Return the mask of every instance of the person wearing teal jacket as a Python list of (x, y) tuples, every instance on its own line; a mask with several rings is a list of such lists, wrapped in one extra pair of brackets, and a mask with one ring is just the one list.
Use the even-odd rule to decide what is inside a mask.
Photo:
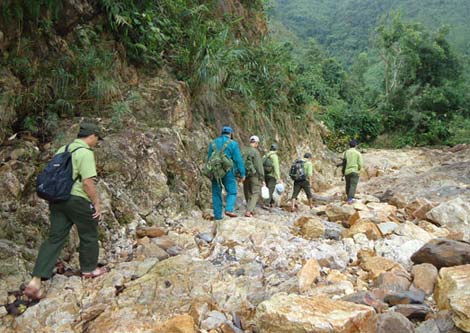
[(343, 175), (346, 181), (346, 187), (347, 203), (350, 204), (353, 202), (355, 194), (359, 180), (359, 173), (363, 166), (363, 161), (361, 153), (356, 149), (357, 144), (357, 140), (353, 140), (349, 143), (350, 147), (345, 153), (343, 160)]
[(238, 216), (234, 212), (237, 193), (237, 183), (236, 176), (237, 172), (241, 176), (241, 181), (244, 181), (246, 174), (243, 159), (237, 142), (233, 140), (233, 132), (232, 128), (228, 126), (224, 126), (221, 135), (214, 140), (209, 145), (207, 161), (209, 160), (214, 150), (213, 144), (215, 141), (216, 149), (220, 151), (229, 140), (231, 140), (224, 151), (228, 158), (232, 159), (234, 163), (234, 168), (228, 171), (226, 175), (222, 179), (221, 183), (213, 178), (212, 183), (212, 193), (214, 217), (215, 220), (221, 220), (223, 216), (222, 184), (227, 192), (225, 211), (225, 216), (234, 217)]

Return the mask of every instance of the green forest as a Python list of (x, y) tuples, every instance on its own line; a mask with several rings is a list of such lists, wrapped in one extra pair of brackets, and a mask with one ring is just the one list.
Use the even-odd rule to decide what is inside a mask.
[[(470, 37), (467, 19), (470, 6), (467, 1), (422, 0), (410, 2), (403, 0), (344, 0), (340, 1), (280, 0), (239, 0), (245, 11), (243, 16), (220, 14), (220, 1), (163, 0), (158, 2), (147, 0), (98, 0), (99, 15), (80, 18), (73, 27), (63, 26), (66, 11), (59, 0), (23, 1), (5, 0), (0, 5), (0, 36), (14, 36), (1, 44), (0, 65), (4, 78), (16, 78), (0, 85), (0, 107), (14, 113), (3, 112), (0, 125), (7, 135), (25, 130), (45, 141), (53, 134), (58, 119), (76, 116), (110, 117), (117, 128), (138, 98), (122, 72), (123, 61), (130, 64), (149, 77), (161, 75), (162, 71), (188, 84), (196, 116), (209, 123), (224, 116), (222, 110), (227, 110), (254, 129), (284, 123), (284, 131), (291, 130), (285, 121), (287, 116), (301, 125), (320, 119), (331, 130), (326, 142), (335, 149), (354, 137), (364, 144), (388, 147), (427, 145), (452, 145), (470, 141), (469, 97), (470, 71), (467, 49)], [(269, 32), (262, 26), (268, 20)]]
[(376, 146), (454, 145), (463, 142), (470, 142), (469, 96), (470, 76), (468, 49), (470, 42), (469, 26), (467, 22), (470, 12), (470, 2), (462, 0), (449, 1), (431, 0), (408, 1), (402, 0), (344, 0), (336, 1), (314, 0), (275, 0), (269, 9), (272, 34), (280, 41), (291, 48), (293, 56), (299, 64), (299, 83), (313, 99), (306, 102), (315, 104), (317, 108), (317, 118), (323, 119), (333, 133), (330, 144), (334, 146), (352, 136)]

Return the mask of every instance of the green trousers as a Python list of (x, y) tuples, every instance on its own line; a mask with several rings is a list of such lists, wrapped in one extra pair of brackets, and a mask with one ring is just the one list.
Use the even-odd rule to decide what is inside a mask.
[(354, 198), (356, 190), (359, 180), (359, 174), (354, 172), (345, 176), (346, 186), (346, 192), (348, 199), (349, 200)]
[(269, 190), (269, 204), (274, 204), (273, 194), (276, 186), (277, 182), (275, 178), (270, 176), (265, 176), (265, 183)]
[(303, 189), (308, 199), (312, 199), (313, 196), (312, 195), (311, 191), (310, 182), (307, 180), (304, 180), (300, 181), (294, 181), (294, 187), (293, 192), (292, 199), (296, 200), (299, 194), (301, 189)]
[(247, 205), (247, 211), (253, 213), (255, 209), (256, 205), (257, 202), (260, 195), (261, 183), (258, 177), (259, 176), (250, 176), (246, 178), (243, 184), (243, 186), (244, 194)]
[(33, 277), (50, 278), (60, 253), (69, 234), (71, 227), (75, 224), (77, 228), (80, 240), (79, 253), (79, 259), (82, 272), (91, 272), (96, 268), (97, 264), (99, 251), (98, 238), (98, 221), (93, 218), (94, 208), (90, 202), (83, 198), (73, 195), (70, 199), (64, 202), (50, 204), (50, 228), (48, 237), (43, 243), (40, 248), (33, 272)]

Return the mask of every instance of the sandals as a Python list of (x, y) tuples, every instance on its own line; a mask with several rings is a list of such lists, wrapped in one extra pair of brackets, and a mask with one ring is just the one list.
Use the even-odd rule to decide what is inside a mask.
[(43, 293), (42, 293), (40, 288), (37, 288), (33, 286), (28, 286), (24, 289), (23, 294), (25, 296), (29, 299), (34, 301), (38, 301), (45, 297)]
[(81, 274), (82, 278), (88, 279), (89, 278), (96, 278), (105, 274), (109, 272), (109, 270), (106, 266), (102, 266), (95, 269), (94, 271)]

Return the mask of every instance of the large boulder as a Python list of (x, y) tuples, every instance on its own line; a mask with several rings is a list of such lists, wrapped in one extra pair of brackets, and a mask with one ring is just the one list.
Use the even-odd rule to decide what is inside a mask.
[(414, 333), (414, 326), (406, 317), (399, 313), (395, 312), (387, 312), (378, 316), (377, 328), (376, 333), (389, 333), (393, 332), (408, 333)]
[(322, 296), (311, 298), (291, 294), (289, 295), (281, 293), (275, 295), (270, 299), (260, 304), (257, 308), (255, 318), (255, 324), (260, 333), (290, 333), (294, 332), (299, 333), (307, 333), (311, 332), (324, 333), (370, 333), (375, 333), (376, 319), (375, 311), (372, 307), (341, 301), (334, 301), (326, 297)]
[(430, 295), (433, 293), (436, 281), (437, 281), (438, 271), (434, 265), (426, 263), (413, 266), (411, 272), (413, 279), (413, 286), (424, 291), (426, 295)]
[(429, 211), (426, 215), (428, 219), (441, 226), (445, 226), (454, 231), (462, 233), (464, 241), (470, 241), (470, 202), (462, 200), (463, 199), (459, 197), (449, 201), (441, 204)]
[(294, 227), (298, 228), (300, 236), (306, 239), (315, 239), (323, 237), (325, 233), (325, 226), (323, 222), (317, 217), (311, 217), (303, 216), (296, 220), (294, 224)]
[(463, 265), (470, 264), (470, 244), (462, 242), (445, 239), (433, 239), (420, 248), (419, 250), (412, 255), (411, 259), (415, 264), (428, 263), (432, 264), (437, 268)]
[(462, 265), (464, 266), (459, 266), (443, 268), (439, 271), (439, 275), (437, 285), (434, 294), (434, 298), (439, 309), (444, 310), (453, 310), (453, 319), (457, 327), (458, 327), (466, 332), (470, 332), (470, 265)]

